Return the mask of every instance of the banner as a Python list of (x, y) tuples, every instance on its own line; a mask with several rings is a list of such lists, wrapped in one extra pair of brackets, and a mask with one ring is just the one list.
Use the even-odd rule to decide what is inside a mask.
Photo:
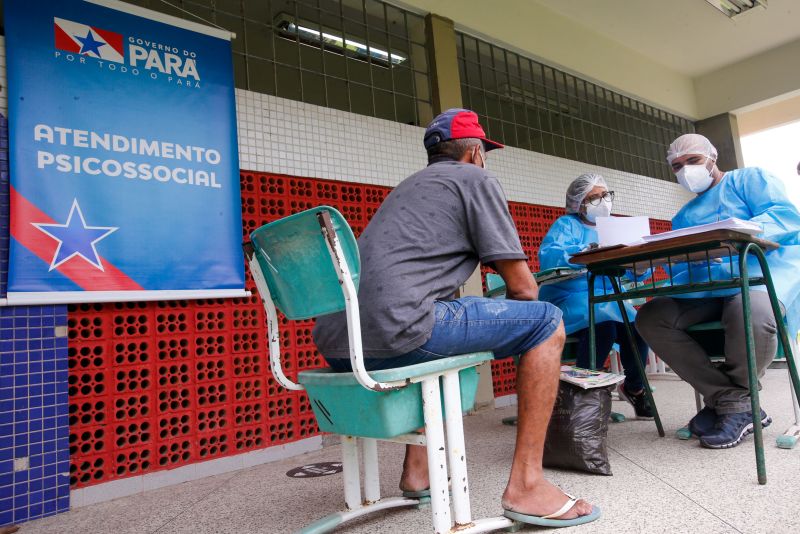
[(140, 300), (234, 296), (245, 295), (237, 139), (230, 33), (110, 0), (5, 0), (5, 17), (10, 140), (10, 235), (8, 304)]

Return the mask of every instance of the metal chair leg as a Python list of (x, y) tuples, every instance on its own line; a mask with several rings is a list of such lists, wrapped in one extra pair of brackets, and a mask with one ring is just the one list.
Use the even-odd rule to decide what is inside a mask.
[(798, 399), (793, 387), (790, 388), (793, 406), (794, 418), (794, 423), (781, 435), (776, 438), (776, 444), (779, 448), (788, 449), (794, 448), (800, 440), (800, 405), (798, 405)]
[[(653, 408), (654, 418), (658, 433), (660, 437), (664, 437), (665, 433), (663, 427), (644, 366), (635, 341), (631, 324), (622, 301), (617, 301), (626, 330), (627, 338), (633, 350), (635, 362), (644, 382), (644, 392), (647, 400)], [(610, 277), (613, 289), (617, 294), (622, 293), (618, 282), (615, 277)]]
[(595, 313), (594, 307), (594, 303), (591, 301), (594, 294), (594, 286), (596, 275), (590, 271), (588, 275), (589, 305), (589, 315), (588, 319), (589, 329), (589, 342), (590, 360), (589, 369), (595, 369), (597, 360), (596, 347)]
[(356, 510), (362, 506), (359, 461), (358, 438), (351, 436), (342, 436), (341, 442), (343, 459), (343, 477), (346, 509), (351, 510)]
[(445, 401), (445, 419), (447, 434), (447, 449), (453, 489), (452, 493), (455, 524), (456, 529), (472, 523), (466, 457), (465, 442), (464, 438), (459, 375), (457, 370), (443, 374), (443, 386)]
[[(610, 356), (611, 368), (611, 373), (622, 375), (624, 371), (621, 361), (619, 351), (617, 351), (612, 349)], [(618, 391), (616, 388), (611, 392), (612, 400), (620, 400), (620, 396)]]
[[(611, 372), (615, 374), (623, 374), (624, 370), (621, 364), (619, 352), (612, 349), (610, 354)], [(626, 418), (622, 413), (612, 411), (610, 415), (611, 421), (615, 423), (625, 422)], [(611, 396), (612, 400), (621, 400), (617, 387), (612, 391)]]
[(622, 374), (622, 368), (618, 351), (612, 349), (610, 356), (610, 362), (611, 372), (615, 374)]
[[(792, 425), (781, 435), (777, 437), (776, 444), (779, 448), (788, 449), (794, 448), (800, 440), (800, 405), (798, 397), (790, 380), (790, 389), (792, 401), (794, 420)], [(797, 353), (797, 343), (792, 339), (790, 343), (792, 351), (792, 356)]]
[(442, 415), (440, 389), (438, 377), (424, 379), (421, 385), (423, 400), (423, 408), (427, 445), (427, 450), (430, 484), (431, 506), (434, 534), (442, 534), (449, 532), (451, 528), (450, 501), (448, 488), (447, 461)]
[(374, 503), (380, 500), (380, 480), (377, 441), (376, 439), (362, 438), (364, 469), (364, 494), (365, 504), (369, 504)]
[[(751, 317), (749, 279), (747, 261), (748, 252), (753, 248), (748, 244), (740, 254), (739, 259), (740, 276), (742, 281), (741, 289), (747, 359), (748, 381), (751, 404), (751, 410), (757, 469), (758, 482), (762, 485), (766, 484), (767, 480), (763, 442), (763, 431), (760, 413), (760, 403), (758, 389), (758, 373), (755, 358), (755, 348)], [(780, 315), (775, 320), (780, 323)]]

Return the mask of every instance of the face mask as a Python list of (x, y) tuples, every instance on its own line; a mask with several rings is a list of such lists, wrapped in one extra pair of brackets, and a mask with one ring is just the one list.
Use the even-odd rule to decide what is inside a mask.
[(711, 185), (713, 178), (705, 165), (684, 165), (676, 174), (677, 180), (684, 188), (693, 193), (698, 194), (707, 190)]
[(598, 217), (606, 217), (611, 215), (612, 207), (612, 202), (610, 201), (602, 200), (597, 206), (587, 203), (585, 216), (588, 221), (595, 224)]
[[(485, 154), (479, 147), (478, 149), (477, 147), (475, 156), (477, 156), (479, 152), (480, 154), (481, 159), (481, 163), (480, 167), (483, 169), (487, 169), (486, 162)], [(475, 157), (473, 157), (473, 162), (475, 159)]]

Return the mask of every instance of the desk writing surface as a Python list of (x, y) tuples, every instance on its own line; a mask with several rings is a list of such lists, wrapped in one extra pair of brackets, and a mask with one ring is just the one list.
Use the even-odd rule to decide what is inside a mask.
[(587, 272), (585, 268), (578, 269), (563, 267), (556, 267), (534, 273), (534, 278), (539, 286), (556, 283), (577, 278), (584, 277)]
[(631, 268), (635, 261), (639, 263), (652, 261), (654, 266), (670, 262), (674, 264), (687, 261), (698, 261), (739, 255), (735, 245), (750, 242), (757, 244), (766, 252), (780, 247), (777, 243), (759, 238), (745, 233), (728, 230), (714, 230), (691, 235), (672, 238), (654, 242), (622, 247), (611, 247), (578, 253), (569, 258), (571, 263), (585, 265), (589, 268), (601, 265)]

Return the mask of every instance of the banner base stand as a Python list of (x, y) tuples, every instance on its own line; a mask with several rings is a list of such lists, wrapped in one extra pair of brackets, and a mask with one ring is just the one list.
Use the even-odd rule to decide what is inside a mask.
[(0, 299), (0, 306), (16, 306), (91, 303), (122, 302), (151, 301), (242, 298), (250, 297), (252, 293), (243, 289), (224, 289), (222, 290), (180, 290), (132, 291), (76, 291), (54, 292), (9, 292), (6, 298)]

